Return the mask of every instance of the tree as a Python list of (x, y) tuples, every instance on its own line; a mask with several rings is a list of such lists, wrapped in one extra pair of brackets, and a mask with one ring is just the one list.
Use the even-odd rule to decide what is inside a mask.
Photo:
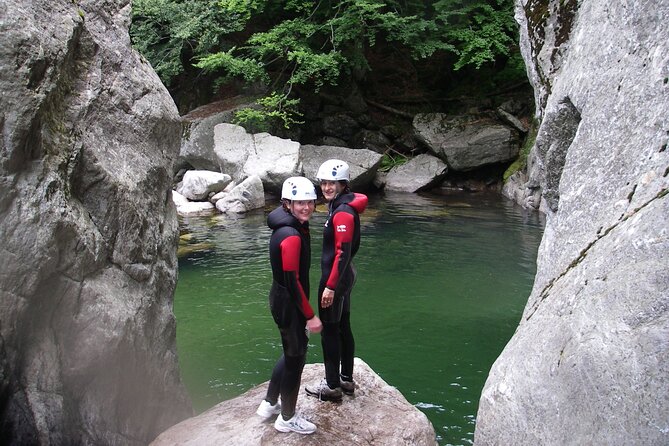
[(133, 44), (140, 53), (149, 60), (165, 85), (169, 86), (174, 78), (182, 73), (195, 59), (219, 50), (224, 36), (242, 30), (246, 23), (238, 17), (228, 15), (218, 5), (218, 0), (133, 0), (130, 34)]
[(513, 15), (513, 0), (439, 0), (435, 1), (323, 0), (224, 0), (196, 2), (181, 0), (136, 0), (131, 33), (136, 46), (152, 63), (166, 84), (183, 69), (183, 64), (195, 61), (195, 66), (205, 72), (217, 74), (219, 86), (236, 77), (249, 84), (258, 83), (265, 85), (269, 95), (259, 109), (252, 112), (252, 119), (258, 123), (263, 117), (278, 118), (287, 126), (299, 120), (292, 114), (297, 105), (291, 97), (295, 85), (303, 85), (317, 92), (325, 85), (337, 85), (342, 77), (369, 70), (369, 63), (365, 55), (380, 41), (393, 44), (407, 51), (416, 59), (429, 58), (436, 52), (447, 51), (457, 55), (453, 70), (471, 65), (477, 68), (518, 51), (515, 45), (517, 33)]

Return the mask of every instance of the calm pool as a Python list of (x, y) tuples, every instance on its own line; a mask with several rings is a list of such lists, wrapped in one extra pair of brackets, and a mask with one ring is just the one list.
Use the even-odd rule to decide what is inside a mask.
[[(363, 239), (356, 261), (358, 280), (353, 296), (352, 321), (358, 355), (390, 384), (398, 388), (410, 402), (424, 412), (433, 423), (441, 445), (472, 445), (478, 400), (489, 369), (516, 328), (533, 283), (536, 255), (543, 229), (543, 219), (539, 213), (530, 212), (497, 195), (432, 196), (388, 193), (370, 196), (368, 211), (362, 216)], [(269, 379), (270, 372), (281, 351), (279, 336), (266, 304), (271, 277), (268, 255), (269, 230), (265, 225), (266, 213), (274, 207), (271, 203), (266, 209), (235, 218), (226, 216), (185, 218), (180, 221), (183, 254), (179, 262), (179, 280), (173, 305), (177, 320), (177, 342), (182, 376), (198, 412), (237, 395)], [(322, 206), (312, 219), (312, 304), (320, 272), (321, 229), (326, 217)], [(308, 362), (322, 362), (320, 339), (316, 334), (311, 341)]]

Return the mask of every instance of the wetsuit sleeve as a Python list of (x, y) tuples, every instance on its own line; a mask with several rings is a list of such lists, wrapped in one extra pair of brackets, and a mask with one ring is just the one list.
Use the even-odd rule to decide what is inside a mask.
[(314, 317), (314, 312), (309, 303), (308, 299), (299, 279), (301, 240), (298, 235), (287, 237), (280, 243), (284, 278), (286, 286), (295, 303), (306, 319), (310, 319)]
[(332, 222), (334, 229), (335, 256), (330, 275), (325, 285), (330, 289), (335, 290), (342, 274), (348, 266), (351, 260), (352, 243), (354, 232), (354, 227), (355, 223), (353, 215), (347, 212), (338, 212), (332, 217)]

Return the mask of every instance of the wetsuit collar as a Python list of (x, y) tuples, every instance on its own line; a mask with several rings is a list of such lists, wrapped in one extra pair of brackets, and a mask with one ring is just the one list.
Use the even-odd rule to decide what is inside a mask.
[(270, 229), (274, 230), (284, 226), (290, 226), (301, 231), (308, 231), (309, 227), (309, 222), (300, 223), (298, 219), (288, 211), (281, 205), (270, 213), (267, 220), (267, 224)]

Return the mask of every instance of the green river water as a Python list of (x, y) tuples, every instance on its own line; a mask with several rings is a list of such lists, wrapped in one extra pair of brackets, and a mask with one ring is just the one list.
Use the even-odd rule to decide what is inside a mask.
[[(472, 445), (478, 401), (490, 367), (515, 330), (531, 290), (535, 272), (535, 260), (543, 229), (541, 214), (527, 211), (497, 195), (426, 196), (413, 194), (371, 195), (368, 209), (362, 216), (362, 243), (355, 262), (359, 277), (352, 298), (352, 324), (356, 342), (356, 354), (371, 366), (385, 381), (399, 389), (408, 401), (423, 411), (434, 425), (440, 445)], [(179, 280), (173, 305), (177, 321), (177, 343), (182, 376), (198, 412), (236, 396), (269, 379), (272, 368), (281, 351), (280, 337), (268, 310), (267, 297), (271, 279), (268, 251), (269, 231), (264, 222), (269, 208), (237, 217), (224, 216), (183, 218), (180, 222), (182, 232), (190, 235), (185, 248), (193, 251), (179, 258)], [(311, 221), (312, 235), (312, 305), (320, 272), (321, 230), (326, 217), (321, 206)], [(319, 336), (312, 335), (307, 362), (323, 362)]]

